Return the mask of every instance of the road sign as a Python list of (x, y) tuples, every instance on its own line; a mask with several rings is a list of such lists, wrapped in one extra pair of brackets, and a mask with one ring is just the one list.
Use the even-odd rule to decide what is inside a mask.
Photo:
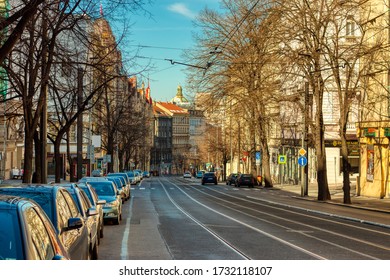
[(256, 165), (260, 165), (261, 161), (261, 152), (257, 151), (255, 155), (256, 159)]
[(305, 149), (303, 148), (302, 147), (299, 151), (299, 155), (302, 156), (303, 156), (307, 153)]
[(279, 155), (278, 158), (278, 163), (281, 164), (286, 164), (287, 160), (287, 159), (286, 155)]
[(307, 164), (307, 158), (304, 156), (302, 156), (298, 158), (298, 164), (301, 166), (306, 166)]

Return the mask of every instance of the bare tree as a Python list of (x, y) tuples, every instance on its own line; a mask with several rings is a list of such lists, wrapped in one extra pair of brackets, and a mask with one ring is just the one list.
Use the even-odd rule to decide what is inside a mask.
[[(59, 37), (67, 30), (72, 30), (80, 20), (84, 20), (88, 14), (90, 18), (97, 16), (102, 16), (102, 9), (99, 15), (99, 7), (96, 3), (82, 1), (68, 2), (58, 1), (43, 5), (41, 1), (30, 1), (34, 6), (37, 12), (28, 14), (25, 18), (34, 17), (28, 23), (28, 30), (22, 34), (18, 48), (14, 49), (10, 55), (9, 63), (3, 65), (7, 70), (14, 93), (10, 98), (18, 98), (22, 101), (25, 126), (25, 154), (24, 158), (25, 162), (25, 171), (24, 182), (30, 182), (32, 172), (33, 140), (39, 125), (41, 126), (39, 131), (44, 131), (42, 126), (39, 123), (46, 99), (48, 86), (53, 80), (49, 79), (52, 72), (52, 66), (61, 61), (61, 58), (57, 57), (59, 53), (57, 48)], [(111, 15), (117, 9), (126, 10), (136, 7), (142, 11), (142, 5), (148, 1), (129, 0), (112, 3), (108, 6), (107, 15)], [(27, 10), (22, 5), (12, 8), (11, 16), (2, 22), (4, 27), (9, 27), (9, 34), (20, 34), (16, 32), (21, 30), (17, 24), (15, 30), (11, 30), (16, 18), (15, 14), (23, 15), (20, 11), (33, 11)], [(35, 137), (36, 145), (37, 150), (42, 141), (41, 137)], [(39, 154), (36, 158), (36, 169), (40, 168)], [(71, 97), (67, 99), (67, 104), (71, 104), (75, 99)], [(63, 106), (58, 112), (68, 109), (71, 107)], [(9, 48), (12, 44), (5, 43), (5, 48)], [(59, 136), (57, 141), (61, 141), (62, 135), (57, 135)], [(80, 115), (82, 110), (78, 110), (76, 114)], [(68, 118), (72, 121), (66, 125), (70, 125), (74, 118)], [(70, 59), (68, 58), (68, 62), (73, 63)], [(2, 55), (8, 53), (5, 50)], [(53, 91), (59, 93), (58, 89)], [(67, 128), (62, 127), (65, 132)], [(90, 100), (90, 97), (83, 100)], [(84, 109), (88, 107), (80, 106)], [(11, 41), (16, 38), (10, 38)], [(32, 6), (28, 4), (24, 6)]]
[[(270, 129), (274, 124), (277, 113), (278, 87), (277, 77), (278, 69), (275, 65), (276, 53), (276, 41), (272, 39), (272, 27), (275, 22), (275, 16), (272, 15), (266, 1), (243, 1), (223, 1), (222, 6), (226, 12), (221, 14), (206, 9), (198, 20), (203, 29), (202, 34), (197, 37), (198, 46), (196, 51), (190, 58), (197, 62), (198, 66), (206, 65), (206, 71), (192, 71), (189, 83), (203, 86), (201, 91), (210, 92), (215, 100), (223, 100), (227, 114), (237, 120), (238, 130), (235, 136), (237, 155), (239, 160), (244, 152), (249, 154), (254, 163), (255, 153), (259, 148), (262, 152), (263, 168), (266, 187), (272, 187), (273, 183), (271, 178), (270, 167), (269, 149), (268, 145), (271, 136)], [(211, 109), (216, 104), (209, 102)]]

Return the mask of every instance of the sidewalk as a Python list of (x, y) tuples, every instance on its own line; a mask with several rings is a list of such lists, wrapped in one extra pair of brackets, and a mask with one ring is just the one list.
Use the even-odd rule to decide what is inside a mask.
[[(326, 201), (326, 203), (338, 205), (346, 207), (355, 208), (380, 212), (389, 213), (390, 215), (390, 199), (386, 198), (382, 199), (378, 198), (360, 196), (356, 196), (355, 190), (355, 186), (351, 186), (351, 198), (352, 204), (348, 205), (343, 203), (343, 195), (342, 185), (329, 185), (329, 188), (331, 196), (331, 200)], [(308, 196), (301, 197), (301, 185), (275, 185), (274, 188), (282, 190), (288, 192), (290, 192), (292, 197), (302, 199), (318, 202), (317, 198), (318, 194), (318, 188), (316, 183), (308, 185)]]
[(343, 203), (343, 193), (341, 185), (330, 185), (331, 200), (325, 201), (318, 201), (317, 198), (318, 193), (317, 184), (309, 184), (308, 191), (308, 196), (301, 197), (301, 185), (276, 185), (272, 188), (267, 188), (261, 187), (263, 191), (261, 200), (280, 205), (284, 205), (292, 208), (337, 218), (381, 227), (390, 229), (390, 199), (387, 198), (383, 199), (359, 196), (355, 196), (355, 188), (351, 187), (351, 196), (352, 204), (348, 205)]

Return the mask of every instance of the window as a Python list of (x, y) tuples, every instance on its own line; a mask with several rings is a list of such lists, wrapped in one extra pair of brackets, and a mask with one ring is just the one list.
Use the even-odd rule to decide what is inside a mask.
[(60, 231), (68, 226), (68, 221), (72, 216), (71, 212), (62, 193), (63, 192), (58, 192), (57, 199), (57, 219), (58, 227)]
[(79, 213), (79, 211), (76, 204), (70, 194), (66, 191), (64, 191), (63, 194), (68, 204), (71, 211), (71, 216), (73, 217), (77, 217)]
[(353, 18), (353, 17), (349, 16), (351, 17), (348, 17), (346, 24), (346, 36), (355, 36), (356, 34), (356, 23)]
[(31, 235), (31, 239), (33, 244), (33, 248), (35, 252), (37, 259), (46, 260), (52, 260), (55, 254), (51, 241), (51, 240), (43, 221), (42, 221), (40, 216), (36, 212), (34, 208), (30, 208), (25, 211), (26, 221), (26, 225)]

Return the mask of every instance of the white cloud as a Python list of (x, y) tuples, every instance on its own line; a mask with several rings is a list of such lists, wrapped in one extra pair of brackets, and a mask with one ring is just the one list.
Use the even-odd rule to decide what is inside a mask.
[(168, 10), (172, 11), (173, 12), (184, 16), (189, 18), (193, 19), (196, 17), (196, 13), (192, 11), (183, 3), (176, 3), (169, 6), (168, 5)]

